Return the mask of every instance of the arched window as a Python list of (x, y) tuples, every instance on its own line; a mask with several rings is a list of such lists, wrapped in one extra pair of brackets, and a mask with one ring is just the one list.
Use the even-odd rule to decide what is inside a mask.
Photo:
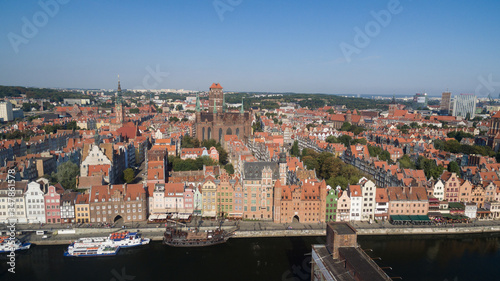
[(221, 142), (223, 134), (222, 128), (220, 128), (219, 131), (219, 144)]
[(230, 128), (228, 128), (226, 132), (226, 135), (232, 135), (232, 129)]
[(209, 126), (207, 134), (207, 139), (211, 139), (211, 129)]
[(236, 134), (239, 138), (239, 128), (237, 128), (236, 130)]
[(202, 141), (205, 140), (205, 127), (203, 127), (202, 130)]

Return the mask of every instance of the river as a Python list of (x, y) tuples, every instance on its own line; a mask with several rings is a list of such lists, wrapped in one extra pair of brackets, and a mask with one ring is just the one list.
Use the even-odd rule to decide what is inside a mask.
[[(290, 238), (266, 238), (230, 239), (226, 244), (202, 248), (175, 248), (167, 247), (158, 242), (139, 248), (131, 249), (122, 249), (116, 257), (78, 258), (62, 257), (66, 246), (34, 246), (28, 251), (19, 253), (16, 258), (15, 274), (7, 272), (8, 267), (5, 256), (1, 257), (0, 280), (14, 281), (19, 280), (80, 280), (105, 281), (170, 280), (253, 280), (309, 280), (310, 270), (310, 244), (324, 243), (324, 237)], [(500, 275), (500, 234), (480, 234), (482, 235), (442, 236), (360, 236), (357, 242), (373, 257), (381, 257), (375, 261), (381, 265), (394, 268), (387, 271), (390, 276), (401, 276), (405, 280), (463, 281), (468, 280), (497, 280)]]

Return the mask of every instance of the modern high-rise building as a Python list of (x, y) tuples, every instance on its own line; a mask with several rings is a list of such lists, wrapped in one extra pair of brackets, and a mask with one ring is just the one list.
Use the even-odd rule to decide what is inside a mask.
[(13, 116), (13, 112), (12, 105), (9, 101), (0, 103), (0, 120), (1, 118), (3, 122), (7, 122), (12, 121), (14, 120)]
[(453, 111), (453, 116), (460, 116), (465, 118), (465, 117), (469, 116), (471, 119), (475, 117), (475, 113), (477, 100), (476, 95), (472, 94), (461, 94), (457, 96), (456, 96), (454, 100)]
[(440, 110), (441, 112), (441, 114), (449, 114), (450, 109), (451, 97), (451, 92), (443, 92), (442, 94)]

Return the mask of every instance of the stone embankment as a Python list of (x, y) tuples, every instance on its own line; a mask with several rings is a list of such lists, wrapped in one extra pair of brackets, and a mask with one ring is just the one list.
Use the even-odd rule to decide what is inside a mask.
[[(500, 233), (500, 225), (479, 226), (443, 227), (420, 227), (416, 226), (386, 227), (376, 227), (365, 225), (359, 225), (355, 226), (359, 235), (436, 235), (440, 234), (447, 235), (481, 233), (491, 233), (496, 232)], [(102, 236), (107, 236), (109, 233), (122, 230), (123, 229), (95, 228), (76, 228), (74, 233), (66, 234), (57, 234), (57, 232), (47, 238), (42, 238), (42, 236), (34, 235), (25, 238), (35, 244), (40, 245), (66, 245), (81, 237)], [(293, 229), (249, 230), (240, 230), (235, 232), (234, 238), (282, 237), (319, 236), (324, 236), (326, 233), (325, 227), (320, 229)], [(144, 237), (150, 238), (154, 241), (161, 241), (163, 238), (163, 228), (143, 228), (125, 229), (131, 231), (140, 231)], [(200, 230), (212, 229), (212, 227), (201, 227)], [(233, 230), (235, 227), (223, 227), (228, 230)]]

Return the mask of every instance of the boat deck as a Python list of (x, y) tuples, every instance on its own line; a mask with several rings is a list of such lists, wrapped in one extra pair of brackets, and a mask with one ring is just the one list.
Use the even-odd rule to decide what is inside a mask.
[(192, 232), (188, 232), (187, 235), (186, 239), (189, 240), (199, 240), (206, 239), (207, 237), (207, 233), (203, 232), (196, 232), (198, 233)]

